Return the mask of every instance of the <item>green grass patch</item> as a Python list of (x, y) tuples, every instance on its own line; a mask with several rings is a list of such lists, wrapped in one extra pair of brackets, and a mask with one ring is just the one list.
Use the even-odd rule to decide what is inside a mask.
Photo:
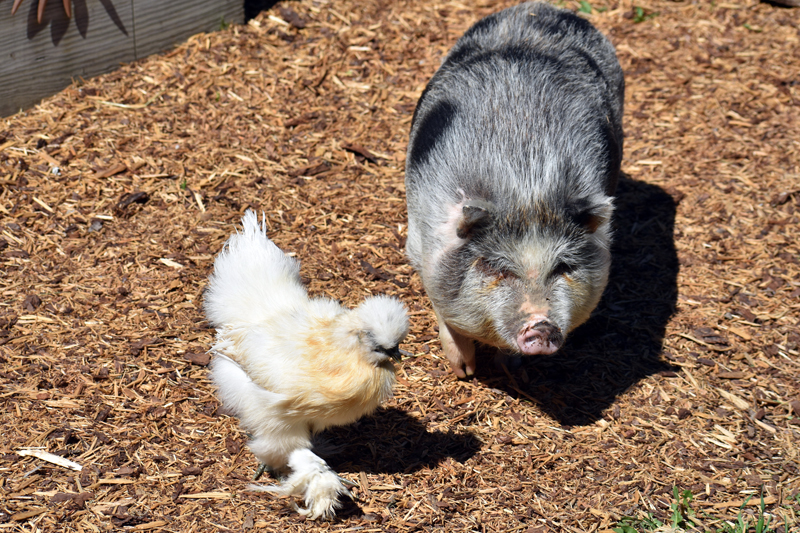
[(646, 12), (645, 9), (639, 6), (633, 6), (633, 23), (641, 23), (656, 17), (660, 13), (656, 12)]
[[(707, 514), (701, 519), (691, 505), (694, 496), (690, 490), (681, 490), (677, 487), (673, 487), (673, 495), (674, 501), (670, 505), (670, 518), (665, 522), (658, 519), (650, 512), (644, 517), (637, 518), (631, 517), (623, 517), (616, 526), (611, 529), (616, 533), (646, 533), (669, 528), (677, 532), (684, 531), (705, 531), (711, 533), (775, 533), (776, 529), (770, 528), (771, 517), (765, 514), (765, 503), (762, 489), (760, 504), (755, 517), (750, 517), (744, 513), (744, 509), (753, 496), (748, 497), (740, 507), (737, 515), (734, 521), (725, 521), (720, 525), (709, 528), (704, 522), (715, 520)], [(794, 497), (800, 500), (800, 494)]]

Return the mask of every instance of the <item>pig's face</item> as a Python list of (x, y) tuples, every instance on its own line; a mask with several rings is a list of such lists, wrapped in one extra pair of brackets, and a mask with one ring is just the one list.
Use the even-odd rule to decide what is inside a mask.
[(610, 259), (608, 247), (610, 239), (609, 219), (613, 208), (609, 197), (590, 205), (586, 202), (567, 204), (557, 211), (540, 204), (511, 216), (494, 214), (504, 212), (490, 203), (465, 201), (461, 206), (461, 216), (453, 225), (452, 245), (441, 252), (429, 293), (437, 310), (448, 324), (463, 334), (487, 344), (527, 355), (553, 353), (561, 347), (567, 334), (588, 319), (599, 300), (607, 281)]

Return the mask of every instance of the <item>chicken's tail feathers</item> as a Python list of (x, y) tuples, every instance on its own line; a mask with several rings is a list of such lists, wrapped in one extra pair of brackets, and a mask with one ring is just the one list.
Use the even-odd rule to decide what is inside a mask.
[(265, 217), (260, 225), (256, 213), (249, 209), (242, 219), (242, 231), (233, 233), (215, 260), (214, 270), (205, 293), (204, 307), (210, 323), (217, 327), (258, 322), (272, 316), (288, 305), (295, 305), (307, 300), (307, 294), (299, 275), (299, 261), (285, 254), (267, 237)]

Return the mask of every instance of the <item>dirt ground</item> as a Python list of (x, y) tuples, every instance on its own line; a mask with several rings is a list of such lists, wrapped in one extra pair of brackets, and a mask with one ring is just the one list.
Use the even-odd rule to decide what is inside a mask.
[[(605, 532), (625, 516), (667, 518), (675, 486), (693, 493), (692, 507), (707, 530), (716, 531), (741, 512), (754, 514), (761, 490), (775, 531), (800, 531), (800, 230), (800, 11), (752, 1), (594, 1), (588, 18), (613, 41), (626, 74), (625, 156), (616, 214), (613, 272), (601, 306), (556, 357), (529, 360), (508, 375), (485, 359), (475, 380), (458, 382), (444, 363), (429, 302), (403, 255), (405, 224), (403, 165), (412, 112), (423, 87), (457, 37), (483, 15), (511, 5), (512, 1), (304, 0), (282, 3), (246, 24), (194, 37), (172, 51), (75, 84), (32, 109), (0, 122), (0, 531), (418, 531)], [(412, 330), (405, 348), (417, 355), (401, 362), (396, 395), (376, 415), (320, 435), (321, 452), (335, 470), (360, 485), (332, 522), (307, 522), (291, 509), (290, 500), (245, 491), (257, 465), (235, 420), (221, 413), (205, 368), (213, 335), (200, 310), (203, 290), (216, 253), (247, 207), (265, 211), (274, 241), (300, 258), (310, 291), (354, 305), (370, 293), (396, 294), (411, 308)], [(22, 453), (35, 446), (82, 465), (80, 473)], [(575, 10), (590, 4), (566, 1), (561, 4)]]

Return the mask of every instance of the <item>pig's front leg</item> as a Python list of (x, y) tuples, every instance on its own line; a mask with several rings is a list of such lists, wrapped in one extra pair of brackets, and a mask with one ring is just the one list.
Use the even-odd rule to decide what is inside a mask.
[(439, 335), (443, 350), (453, 370), (458, 377), (463, 379), (474, 374), (476, 366), (475, 359), (475, 344), (473, 340), (459, 333), (453, 329), (436, 313), (437, 320), (439, 328)]

